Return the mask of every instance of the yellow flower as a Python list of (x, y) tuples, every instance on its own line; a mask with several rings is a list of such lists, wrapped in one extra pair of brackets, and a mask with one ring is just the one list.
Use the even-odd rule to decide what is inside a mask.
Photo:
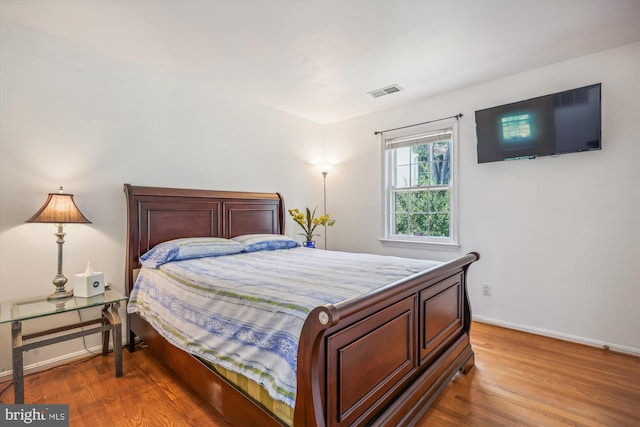
[(336, 220), (331, 219), (329, 214), (322, 215), (318, 217), (315, 216), (316, 210), (315, 208), (312, 213), (309, 208), (306, 208), (306, 213), (302, 213), (298, 208), (294, 208), (287, 211), (294, 221), (300, 225), (304, 232), (305, 233), (299, 233), (304, 236), (307, 241), (313, 240), (313, 237), (320, 235), (313, 233), (318, 225), (327, 226), (333, 226)]

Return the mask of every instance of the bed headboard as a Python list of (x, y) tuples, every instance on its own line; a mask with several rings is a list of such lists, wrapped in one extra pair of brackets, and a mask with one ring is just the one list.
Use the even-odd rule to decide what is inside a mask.
[(168, 188), (136, 186), (124, 183), (124, 190), (127, 201), (127, 229), (125, 290), (128, 296), (134, 284), (134, 270), (140, 268), (139, 257), (154, 246), (164, 241), (186, 237), (219, 237), (230, 238), (238, 235), (259, 233), (284, 234), (284, 201), (279, 193), (259, 193)]

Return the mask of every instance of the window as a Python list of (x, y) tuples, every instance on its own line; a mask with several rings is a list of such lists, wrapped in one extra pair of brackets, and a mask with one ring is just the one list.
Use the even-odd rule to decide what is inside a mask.
[(454, 177), (455, 165), (455, 128), (453, 127), (433, 129), (416, 134), (389, 137), (385, 135), (384, 144), (385, 170), (385, 239), (392, 241), (409, 241), (425, 243), (457, 244), (455, 221), (456, 215), (455, 181)]

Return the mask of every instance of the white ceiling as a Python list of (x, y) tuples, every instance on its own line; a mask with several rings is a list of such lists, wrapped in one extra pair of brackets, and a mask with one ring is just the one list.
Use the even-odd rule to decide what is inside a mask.
[[(323, 124), (339, 121), (465, 86), (640, 40), (640, 0), (534, 0), (314, 1), (130, 0), (0, 0), (0, 17), (112, 55), (125, 60), (199, 79), (213, 87), (224, 87), (269, 106)], [(374, 100), (367, 92), (397, 83), (404, 91)]]

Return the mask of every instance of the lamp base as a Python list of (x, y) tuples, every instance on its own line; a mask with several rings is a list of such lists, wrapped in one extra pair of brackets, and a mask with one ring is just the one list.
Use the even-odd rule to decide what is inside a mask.
[(63, 288), (59, 288), (52, 294), (50, 294), (47, 298), (48, 301), (57, 301), (65, 299), (68, 299), (73, 297), (73, 290), (68, 291)]
[(59, 301), (64, 299), (68, 299), (73, 297), (73, 289), (69, 291), (65, 290), (65, 285), (68, 280), (62, 273), (62, 245), (64, 242), (61, 237), (65, 235), (61, 231), (62, 225), (59, 225), (59, 233), (56, 235), (59, 237), (58, 244), (58, 272), (52, 281), (53, 284), (56, 288), (55, 292), (47, 297), (47, 301)]

